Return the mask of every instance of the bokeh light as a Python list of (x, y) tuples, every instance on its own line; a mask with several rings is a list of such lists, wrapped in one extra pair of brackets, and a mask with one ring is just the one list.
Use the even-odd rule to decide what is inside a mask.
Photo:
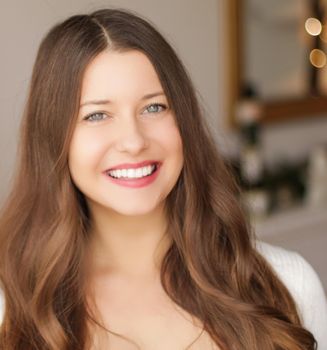
[(326, 64), (327, 60), (326, 55), (323, 51), (318, 49), (315, 49), (311, 51), (310, 56), (310, 61), (313, 66), (317, 68), (323, 68)]
[(322, 29), (322, 25), (320, 21), (318, 19), (314, 18), (308, 18), (305, 23), (305, 28), (308, 33), (313, 36), (317, 36), (321, 33)]

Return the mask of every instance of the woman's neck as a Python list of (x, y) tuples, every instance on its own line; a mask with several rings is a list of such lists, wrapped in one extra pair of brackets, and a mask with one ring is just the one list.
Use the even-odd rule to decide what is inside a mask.
[(114, 274), (133, 279), (157, 279), (160, 272), (161, 262), (171, 243), (170, 239), (167, 232), (167, 223), (163, 207), (157, 208), (156, 211), (145, 215), (131, 216), (125, 216), (102, 207), (91, 210), (93, 226), (91, 232), (90, 250), (91, 264), (91, 270), (94, 275)]

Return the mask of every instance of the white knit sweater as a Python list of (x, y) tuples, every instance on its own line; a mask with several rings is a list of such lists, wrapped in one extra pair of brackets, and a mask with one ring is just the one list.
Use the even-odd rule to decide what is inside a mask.
[(327, 300), (321, 283), (318, 276), (311, 266), (302, 256), (295, 252), (290, 251), (262, 242), (257, 242), (257, 250), (263, 255), (273, 268), (279, 277), (286, 286), (292, 295), (297, 305), (298, 311), (305, 327), (313, 334), (317, 341), (318, 345), (318, 350), (327, 350)]
[[(305, 328), (311, 331), (318, 343), (318, 350), (327, 350), (327, 302), (322, 285), (316, 273), (304, 258), (297, 253), (293, 252), (262, 242), (257, 242), (257, 249), (263, 255), (273, 268), (277, 274), (287, 287), (294, 299), (296, 303)], [(4, 299), (0, 291), (0, 323), (2, 319), (4, 310)]]

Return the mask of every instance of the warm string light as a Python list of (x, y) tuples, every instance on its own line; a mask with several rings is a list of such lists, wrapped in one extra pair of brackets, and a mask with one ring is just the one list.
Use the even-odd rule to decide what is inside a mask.
[(323, 68), (326, 64), (327, 59), (325, 54), (322, 50), (318, 49), (313, 49), (310, 54), (310, 61), (313, 66), (317, 68)]
[[(305, 28), (308, 34), (312, 36), (320, 36), (321, 41), (327, 42), (327, 39), (326, 26), (323, 26), (320, 20), (316, 18), (311, 17), (306, 20), (305, 24)], [(319, 49), (313, 49), (310, 53), (309, 60), (310, 58), (310, 62), (314, 67), (318, 68), (322, 68), (326, 66), (327, 60), (326, 54), (321, 50)]]
[(320, 21), (318, 19), (314, 18), (308, 18), (305, 23), (305, 28), (309, 35), (316, 36), (320, 35), (320, 34), (322, 30), (322, 25)]

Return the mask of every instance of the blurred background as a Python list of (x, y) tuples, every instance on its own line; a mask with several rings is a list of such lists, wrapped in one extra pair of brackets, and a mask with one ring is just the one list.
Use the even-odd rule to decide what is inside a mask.
[(0, 67), (0, 113), (1, 117), (0, 140), (0, 206), (8, 193), (14, 168), (18, 138), (18, 130), (34, 59), (41, 39), (54, 24), (73, 14), (89, 12), (102, 7), (119, 7), (133, 10), (150, 20), (165, 36), (181, 57), (194, 82), (219, 148), (232, 167), (241, 184), (243, 190), (242, 199), (246, 204), (258, 237), (263, 240), (301, 253), (316, 270), (327, 291), (327, 96), (327, 70), (326, 66), (327, 38), (327, 5), (325, 0), (120, 0), (104, 1), (74, 0), (3, 0), (0, 4), (0, 40), (1, 44)]

